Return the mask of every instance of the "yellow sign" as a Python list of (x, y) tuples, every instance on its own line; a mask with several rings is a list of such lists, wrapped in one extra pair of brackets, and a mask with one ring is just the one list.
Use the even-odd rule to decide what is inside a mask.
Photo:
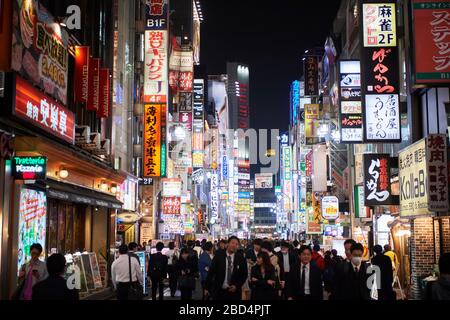
[(319, 104), (305, 104), (305, 132), (306, 144), (314, 144), (318, 138), (318, 122), (320, 109)]
[(143, 166), (143, 177), (157, 177), (161, 176), (161, 109), (166, 107), (158, 104), (145, 104), (144, 109), (144, 140), (143, 157), (144, 161)]
[(396, 12), (395, 3), (364, 3), (362, 6), (363, 25), (364, 43), (364, 47), (397, 47), (396, 20)]

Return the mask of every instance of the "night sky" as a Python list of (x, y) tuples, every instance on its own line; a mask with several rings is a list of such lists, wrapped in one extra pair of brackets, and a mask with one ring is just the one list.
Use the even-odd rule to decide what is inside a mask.
[(220, 74), (226, 72), (226, 61), (233, 61), (246, 63), (250, 65), (250, 87), (251, 127), (256, 129), (263, 128), (269, 129), (276, 128), (287, 131), (289, 123), (289, 88), (292, 81), (300, 78), (302, 65), (301, 56), (307, 48), (318, 46), (323, 47), (326, 37), (331, 31), (333, 22), (340, 4), (340, 0), (258, 0), (203, 0), (202, 5), (205, 21), (202, 27), (202, 43), (201, 62), (208, 74)]

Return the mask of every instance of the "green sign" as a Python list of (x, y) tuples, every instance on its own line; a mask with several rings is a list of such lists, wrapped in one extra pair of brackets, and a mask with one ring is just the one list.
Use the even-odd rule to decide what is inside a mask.
[(45, 180), (46, 176), (46, 170), (47, 158), (40, 156), (16, 156), (12, 158), (11, 165), (11, 173), (12, 177), (16, 180)]

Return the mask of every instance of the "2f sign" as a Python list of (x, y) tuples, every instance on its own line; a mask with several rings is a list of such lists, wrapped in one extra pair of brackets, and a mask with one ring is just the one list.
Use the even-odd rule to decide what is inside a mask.
[(67, 16), (65, 23), (67, 27), (67, 29), (72, 30), (80, 30), (81, 28), (81, 10), (79, 6), (75, 5), (72, 5), (68, 7), (66, 12)]

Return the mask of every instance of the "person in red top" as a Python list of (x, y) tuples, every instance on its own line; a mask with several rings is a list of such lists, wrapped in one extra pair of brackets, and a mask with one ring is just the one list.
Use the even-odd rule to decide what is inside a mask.
[(325, 263), (324, 259), (319, 252), (320, 250), (320, 245), (318, 244), (313, 245), (312, 261), (314, 261), (321, 271), (324, 272), (325, 270)]

